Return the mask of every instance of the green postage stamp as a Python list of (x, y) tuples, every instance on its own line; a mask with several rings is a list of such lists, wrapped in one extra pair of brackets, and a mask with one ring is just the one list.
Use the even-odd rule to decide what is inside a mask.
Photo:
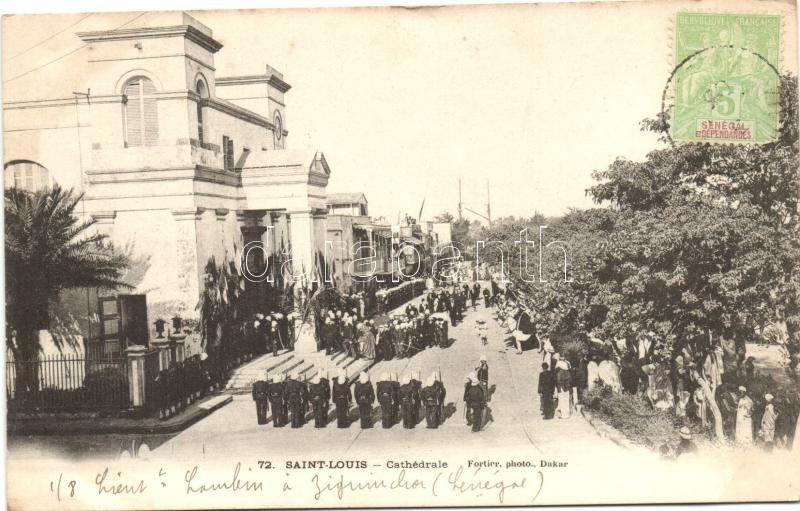
[(781, 21), (779, 15), (735, 14), (720, 14), (684, 12), (677, 14), (675, 29), (675, 69), (673, 79), (674, 100), (671, 117), (671, 137), (677, 141), (724, 143), (767, 143), (777, 138), (779, 102), (778, 98)]

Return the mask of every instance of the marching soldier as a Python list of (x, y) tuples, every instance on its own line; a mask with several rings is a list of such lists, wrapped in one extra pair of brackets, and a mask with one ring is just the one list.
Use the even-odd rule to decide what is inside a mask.
[(286, 399), (291, 415), (291, 428), (301, 428), (305, 421), (305, 412), (304, 407), (307, 400), (308, 391), (304, 383), (299, 381), (299, 376), (297, 372), (293, 372), (286, 383)]
[(399, 392), (400, 384), (397, 373), (393, 373), (390, 377), (392, 385), (393, 395), (393, 402), (394, 406), (393, 415), (398, 423), (401, 419), (400, 412), (400, 407)]
[(430, 376), (426, 382), (426, 386), (421, 389), (420, 394), (425, 407), (425, 413), (427, 428), (434, 429), (438, 427), (439, 423), (438, 413), (439, 405), (437, 390), (434, 384), (435, 380), (433, 376)]
[(267, 424), (267, 416), (269, 405), (268, 383), (267, 380), (268, 376), (265, 374), (265, 379), (256, 381), (254, 382), (252, 390), (252, 397), (256, 404), (257, 420), (257, 424), (262, 425)]
[(329, 380), (327, 370), (322, 368), (319, 373), (320, 379), (320, 383), (324, 386), (325, 390), (325, 397), (326, 403), (329, 403), (331, 399), (331, 385)]
[(422, 384), (419, 370), (415, 370), (411, 372), (411, 382), (413, 389), (413, 393), (412, 395), (414, 400), (413, 409), (413, 419), (415, 425), (419, 423), (421, 418), (422, 402), (420, 392), (421, 392)]
[(414, 416), (414, 406), (415, 402), (414, 393), (414, 387), (409, 376), (405, 375), (402, 379), (399, 389), (399, 399), (402, 411), (403, 425), (405, 429), (411, 429), (415, 427)]
[(309, 395), (312, 406), (315, 424), (315, 428), (322, 428), (326, 427), (329, 407), (330, 392), (326, 385), (327, 380), (323, 383), (321, 376), (317, 373), (309, 386)]
[(388, 373), (382, 373), (379, 380), (376, 385), (377, 395), (377, 399), (381, 406), (382, 416), (382, 427), (385, 429), (389, 428), (395, 423), (395, 416), (394, 412), (395, 406), (394, 397), (395, 393), (393, 383), (390, 378)]
[(465, 400), (468, 411), (468, 424), (472, 424), (472, 432), (479, 432), (483, 423), (483, 418), (486, 401), (485, 394), (479, 383), (478, 377), (473, 374), (470, 377), (470, 381), (465, 392)]
[(438, 403), (437, 414), (437, 424), (441, 425), (444, 419), (444, 406), (446, 394), (446, 390), (441, 380), (441, 376), (438, 372), (434, 372), (432, 376), (434, 379), (433, 385), (436, 391), (436, 395)]
[(269, 399), (272, 410), (273, 427), (280, 427), (284, 426), (282, 409), (283, 411), (285, 395), (285, 387), (282, 381), (280, 374), (275, 374), (272, 379), (272, 383), (268, 387), (268, 391)]
[(372, 405), (375, 400), (375, 393), (367, 373), (363, 371), (359, 377), (359, 381), (355, 384), (354, 395), (356, 401), (358, 405), (361, 424), (362, 429), (372, 428)]
[(336, 408), (337, 422), (337, 427), (341, 428), (345, 428), (349, 426), (348, 419), (348, 415), (352, 397), (348, 381), (343, 370), (336, 379), (333, 385), (332, 396)]

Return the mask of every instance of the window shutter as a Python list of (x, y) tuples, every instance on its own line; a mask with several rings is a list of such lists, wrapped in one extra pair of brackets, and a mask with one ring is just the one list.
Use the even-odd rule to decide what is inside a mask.
[(142, 103), (140, 81), (136, 79), (127, 84), (124, 92), (127, 98), (125, 110), (126, 132), (125, 142), (128, 147), (142, 146), (142, 115), (141, 117)]
[(228, 169), (233, 170), (235, 170), (234, 152), (233, 141), (233, 140), (229, 138), (227, 142), (228, 144), (228, 156), (229, 160)]
[(142, 79), (143, 108), (144, 140), (145, 145), (150, 146), (158, 145), (159, 134), (158, 129), (158, 120), (157, 101), (153, 95), (155, 88), (150, 80)]
[(128, 99), (125, 110), (126, 134), (126, 146), (131, 147), (146, 145), (151, 146), (157, 145), (159, 140), (157, 101), (153, 95), (156, 91), (152, 81), (146, 78), (140, 77), (134, 79), (125, 86), (124, 93)]

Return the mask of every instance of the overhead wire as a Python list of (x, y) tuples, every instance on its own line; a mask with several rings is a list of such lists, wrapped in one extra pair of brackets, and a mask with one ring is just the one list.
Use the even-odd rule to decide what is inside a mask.
[[(37, 71), (79, 51), (89, 45), (89, 42), (82, 45), (60, 56), (34, 68), (3, 81), (4, 84), (9, 83), (17, 79)], [(119, 26), (111, 30), (117, 30), (146, 15), (148, 12), (143, 12)]]

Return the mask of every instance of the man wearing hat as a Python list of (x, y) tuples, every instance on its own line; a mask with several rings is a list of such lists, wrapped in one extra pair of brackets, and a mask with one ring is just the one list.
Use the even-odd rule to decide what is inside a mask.
[(326, 427), (329, 407), (330, 392), (322, 378), (320, 374), (316, 374), (309, 385), (309, 397), (312, 406), (315, 424), (315, 428), (322, 428)]
[(421, 392), (422, 384), (420, 373), (418, 370), (412, 370), (411, 375), (411, 382), (413, 389), (413, 393), (412, 395), (414, 400), (413, 407), (413, 420), (415, 425), (419, 423), (422, 415), (422, 402), (420, 392)]
[(410, 376), (404, 375), (400, 383), (399, 392), (399, 400), (402, 412), (403, 427), (407, 429), (412, 429), (415, 425), (415, 418), (414, 407), (416, 403), (414, 386), (411, 382)]
[(286, 399), (291, 416), (291, 428), (299, 428), (303, 426), (305, 422), (305, 413), (304, 406), (308, 399), (308, 391), (305, 384), (299, 380), (299, 374), (294, 370), (286, 383)]
[(285, 396), (285, 386), (279, 373), (272, 376), (272, 381), (268, 388), (268, 395), (270, 404), (272, 408), (273, 427), (281, 427), (285, 424), (283, 421), (283, 411)]
[(483, 415), (486, 402), (485, 394), (479, 383), (478, 377), (474, 373), (470, 375), (469, 382), (465, 392), (465, 400), (468, 411), (468, 425), (471, 420), (472, 428), (472, 432), (479, 432), (483, 423)]
[(267, 424), (267, 415), (269, 406), (268, 381), (267, 382), (268, 377), (265, 372), (265, 378), (262, 380), (258, 380), (253, 383), (252, 394), (253, 400), (255, 401), (257, 414), (257, 424), (262, 425)]
[(476, 373), (479, 383), (485, 394), (488, 401), (488, 389), (489, 369), (487, 359), (485, 354), (480, 356), (479, 364), (476, 368)]
[(398, 375), (395, 371), (390, 377), (392, 385), (393, 393), (393, 401), (394, 409), (393, 414), (397, 421), (400, 421), (400, 404), (399, 395), (400, 383), (398, 377)]
[(697, 452), (697, 448), (692, 440), (692, 434), (690, 430), (687, 426), (683, 426), (679, 431), (680, 438), (681, 438), (675, 452), (675, 457), (677, 458), (684, 454), (692, 454)]
[(330, 311), (328, 317), (326, 317), (323, 326), (322, 324), (321, 340), (322, 348), (326, 349), (326, 355), (331, 355), (333, 347), (333, 341), (335, 326), (334, 324), (333, 313)]
[(379, 380), (376, 385), (377, 394), (377, 398), (381, 408), (382, 427), (385, 429), (389, 428), (394, 424), (395, 420), (394, 407), (395, 409), (394, 397), (395, 395), (393, 383), (390, 378), (388, 373), (384, 372), (381, 375)]
[(766, 403), (762, 418), (759, 434), (763, 443), (763, 447), (768, 452), (772, 452), (774, 445), (775, 433), (775, 429), (777, 414), (774, 409), (773, 401), (774, 396), (768, 392), (764, 397)]
[(362, 429), (372, 428), (372, 406), (375, 400), (375, 393), (367, 373), (362, 371), (359, 376), (359, 381), (355, 384), (354, 393), (354, 397), (358, 406), (361, 425)]
[(426, 381), (425, 385), (420, 392), (420, 396), (425, 408), (425, 415), (427, 428), (432, 429), (436, 429), (439, 425), (439, 415), (438, 411), (439, 407), (439, 398), (436, 386), (435, 385), (435, 378), (432, 374)]
[(352, 399), (349, 383), (343, 370), (336, 379), (333, 385), (332, 394), (333, 401), (336, 408), (337, 424), (338, 428), (345, 428), (349, 426), (348, 416), (350, 406)]
[(438, 371), (434, 371), (431, 376), (434, 380), (433, 384), (438, 403), (437, 412), (437, 417), (436, 421), (438, 425), (442, 425), (444, 418), (444, 406), (446, 394), (446, 390), (441, 379), (441, 375)]
[(282, 342), (280, 336), (280, 332), (278, 328), (278, 322), (273, 319), (270, 324), (270, 336), (272, 348), (272, 353), (274, 357), (277, 357), (279, 347), (283, 349)]

